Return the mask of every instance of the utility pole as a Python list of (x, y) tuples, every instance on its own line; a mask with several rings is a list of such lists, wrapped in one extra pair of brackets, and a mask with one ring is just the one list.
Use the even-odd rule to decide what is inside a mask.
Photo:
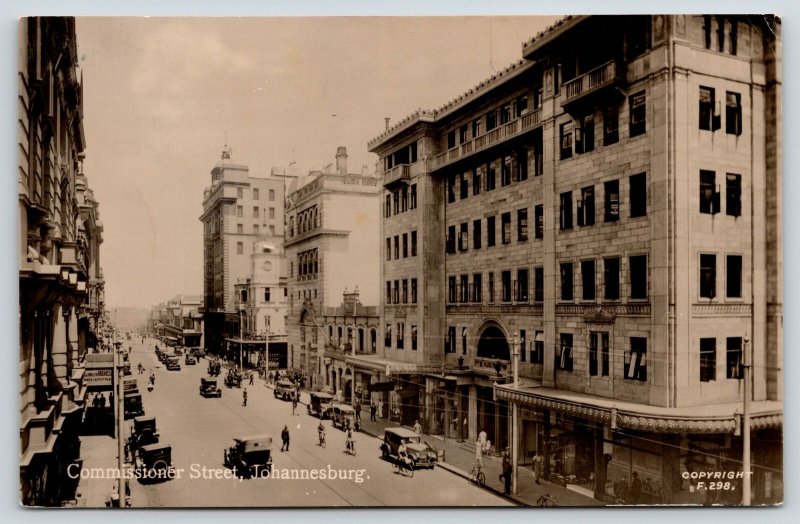
[(750, 434), (751, 430), (750, 411), (750, 399), (752, 392), (751, 369), (751, 363), (749, 345), (750, 339), (746, 332), (743, 341), (742, 367), (744, 368), (744, 381), (743, 420), (743, 483), (742, 506), (751, 506), (751, 471)]
[(124, 428), (124, 406), (123, 389), (122, 385), (124, 376), (121, 355), (121, 345), (119, 348), (114, 342), (114, 357), (116, 381), (116, 402), (114, 408), (116, 411), (116, 424), (118, 444), (118, 466), (120, 474), (118, 481), (118, 499), (120, 508), (126, 507), (126, 496), (124, 487), (127, 480), (123, 478), (122, 472), (124, 471), (124, 446), (123, 442), (124, 436), (123, 432)]
[[(517, 401), (512, 401), (512, 447), (511, 451), (512, 475), (512, 493), (517, 495), (518, 479), (519, 431), (519, 420), (518, 413), (519, 407)], [(519, 388), (519, 370), (520, 340), (518, 332), (515, 331), (513, 337), (513, 345), (512, 366), (513, 386), (515, 390)]]
[(240, 349), (239, 370), (240, 374), (243, 374), (243, 320), (243, 316), (244, 310), (240, 309), (239, 313), (240, 327)]

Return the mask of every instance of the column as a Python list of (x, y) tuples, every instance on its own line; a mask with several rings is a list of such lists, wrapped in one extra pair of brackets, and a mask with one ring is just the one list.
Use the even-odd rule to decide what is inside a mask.
[(477, 440), (478, 433), (477, 400), (477, 389), (475, 385), (468, 385), (468, 417), (469, 423), (468, 432), (468, 440), (473, 442)]
[(55, 318), (52, 347), (52, 362), (53, 368), (51, 376), (54, 377), (63, 384), (66, 384), (67, 370), (67, 359), (69, 358), (68, 337), (68, 323), (70, 312), (69, 307), (63, 306), (56, 309)]

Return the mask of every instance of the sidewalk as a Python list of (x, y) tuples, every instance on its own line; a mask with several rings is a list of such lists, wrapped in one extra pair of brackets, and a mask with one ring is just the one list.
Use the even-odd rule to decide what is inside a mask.
[[(81, 435), (82, 469), (89, 470), (96, 468), (118, 468), (117, 457), (117, 440), (107, 435)], [(116, 485), (116, 480), (104, 478), (81, 478), (77, 490), (77, 507), (90, 508), (104, 508), (106, 500)]]
[[(519, 505), (535, 507), (540, 496), (548, 494), (555, 499), (556, 505), (576, 507), (589, 506), (604, 506), (604, 504), (592, 498), (541, 479), (539, 486), (534, 483), (531, 468), (523, 467), (518, 468), (518, 494), (507, 497), (502, 496), (503, 482), (498, 478), (502, 472), (502, 461), (501, 457), (483, 456), (483, 471), (486, 477), (484, 488)], [(475, 454), (475, 443), (465, 442), (460, 443), (456, 440), (422, 434), (423, 441), (427, 441), (433, 447), (444, 452), (444, 460), (436, 465), (468, 480)], [(362, 406), (361, 432), (382, 439), (385, 427), (398, 427), (396, 423), (380, 418), (375, 422), (369, 421), (369, 406)], [(304, 405), (309, 402), (309, 393), (301, 390), (299, 402)], [(271, 389), (273, 384), (264, 384)]]

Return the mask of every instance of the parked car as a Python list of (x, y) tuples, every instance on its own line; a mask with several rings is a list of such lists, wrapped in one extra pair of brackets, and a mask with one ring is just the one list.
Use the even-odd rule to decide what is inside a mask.
[(344, 404), (333, 404), (329, 411), (333, 426), (345, 431), (349, 427), (357, 430), (356, 419), (356, 414), (354, 409), (352, 406)]
[(159, 442), (159, 434), (156, 428), (156, 421), (155, 417), (137, 417), (134, 420), (130, 436), (126, 442), (129, 453), (132, 459), (141, 447)]
[(135, 469), (138, 473), (140, 483), (146, 483), (155, 482), (168, 480), (174, 477), (175, 472), (171, 457), (171, 446), (167, 444), (157, 443), (146, 445), (141, 447), (134, 460), (134, 465)]
[(201, 378), (199, 392), (200, 390), (200, 395), (207, 398), (211, 397), (215, 397), (220, 398), (222, 395), (222, 391), (217, 385), (217, 379), (211, 379)]
[(296, 392), (296, 388), (295, 384), (287, 379), (281, 379), (276, 383), (274, 391), (274, 396), (285, 401), (291, 400)]
[(187, 365), (195, 365), (196, 361), (193, 355), (192, 355), (188, 353), (185, 355), (184, 364)]
[(123, 383), (123, 394), (134, 393), (138, 393), (138, 385), (136, 379), (125, 379)]
[(126, 419), (136, 417), (144, 416), (145, 412), (142, 403), (141, 394), (137, 393), (129, 393), (124, 395), (124, 418)]
[(174, 370), (180, 370), (181, 368), (179, 357), (175, 356), (171, 356), (167, 358), (166, 363), (166, 369), (171, 371)]
[(427, 467), (433, 468), (438, 458), (438, 452), (426, 442), (423, 442), (420, 435), (408, 429), (400, 427), (386, 428), (384, 432), (384, 440), (380, 447), (382, 456), (386, 460), (398, 461), (398, 449), (402, 441), (405, 444), (408, 456), (413, 463), (415, 469)]
[(307, 409), (309, 415), (319, 416), (320, 420), (330, 416), (329, 411), (333, 404), (333, 396), (327, 393), (319, 392), (312, 392), (310, 395), (310, 400)]
[(251, 436), (234, 438), (234, 444), (224, 451), (224, 466), (233, 469), (235, 466), (237, 474), (245, 478), (262, 475), (266, 471), (268, 475), (271, 472), (272, 462), (271, 452), (272, 438), (266, 435), (255, 435)]

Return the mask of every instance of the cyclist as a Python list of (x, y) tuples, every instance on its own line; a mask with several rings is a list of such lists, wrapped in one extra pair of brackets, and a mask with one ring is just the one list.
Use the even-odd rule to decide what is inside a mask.
[(322, 422), (321, 420), (320, 422), (317, 429), (318, 429), (318, 434), (320, 446), (324, 446), (325, 442), (325, 427)]

